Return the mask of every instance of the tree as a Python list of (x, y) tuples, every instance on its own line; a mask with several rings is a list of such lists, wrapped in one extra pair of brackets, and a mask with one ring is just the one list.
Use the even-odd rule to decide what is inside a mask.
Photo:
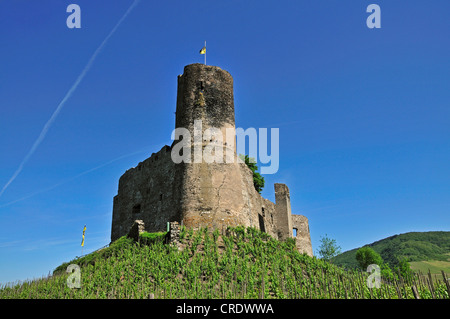
[(321, 246), (320, 244), (318, 253), (321, 258), (326, 261), (329, 261), (334, 257), (341, 253), (341, 247), (337, 245), (336, 240), (334, 239), (329, 238), (326, 234), (323, 238), (322, 236), (320, 240)]
[(405, 258), (399, 258), (398, 261), (398, 265), (394, 267), (394, 269), (396, 273), (401, 275), (404, 278), (408, 280), (413, 274), (413, 272), (407, 259)]
[(393, 273), (391, 268), (390, 268), (389, 264), (385, 263), (381, 263), (383, 264), (379, 265), (381, 269), (381, 277), (385, 280), (389, 282), (393, 282), (393, 281), (395, 277), (394, 273)]
[(361, 269), (366, 270), (369, 265), (372, 264), (376, 264), (380, 266), (380, 268), (383, 263), (383, 260), (381, 256), (371, 248), (367, 246), (361, 248), (359, 248), (356, 253), (356, 259), (358, 262)]
[(255, 158), (250, 158), (248, 157), (250, 156), (246, 155), (245, 156), (241, 154), (239, 156), (253, 172), (253, 182), (255, 189), (259, 192), (257, 193), (261, 193), (265, 183), (264, 178), (257, 172), (258, 168), (254, 159)]

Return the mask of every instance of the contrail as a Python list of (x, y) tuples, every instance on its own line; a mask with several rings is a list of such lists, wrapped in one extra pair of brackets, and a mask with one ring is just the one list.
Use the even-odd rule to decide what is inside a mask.
[(72, 95), (78, 86), (92, 66), (94, 62), (98, 55), (111, 37), (133, 9), (134, 9), (141, 0), (135, 0), (122, 17), (111, 31), (96, 50), (81, 73), (78, 77), (75, 82), (59, 104), (57, 108), (52, 115), (45, 125), (39, 136), (28, 153), (25, 157), (20, 164), (18, 168), (13, 175), (0, 192), (0, 198), (8, 187), (16, 178), (20, 173), (25, 165), (41, 143), (44, 139), (48, 131), (62, 109), (67, 101)]
[[(77, 175), (46, 188), (24, 196), (20, 198), (5, 204), (0, 205), (0, 209), (6, 207), (40, 194), (44, 193), (76, 179), (106, 166), (122, 159), (136, 155), (140, 153), (146, 152), (150, 148), (148, 147), (129, 154), (123, 155), (114, 159), (110, 160), (107, 162), (85, 171)], [(152, 147), (154, 146), (156, 145), (152, 145)]]

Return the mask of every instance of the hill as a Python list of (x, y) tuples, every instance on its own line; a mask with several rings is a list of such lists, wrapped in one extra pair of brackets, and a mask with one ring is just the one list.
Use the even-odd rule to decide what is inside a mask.
[[(421, 269), (427, 271), (426, 269), (418, 265), (426, 265), (425, 261), (432, 265), (438, 265), (439, 271), (444, 270), (448, 271), (450, 266), (450, 232), (438, 231), (430, 232), (413, 232), (396, 235), (377, 241), (367, 245), (379, 253), (385, 262), (392, 266), (398, 265), (398, 258), (406, 258), (411, 264), (413, 269)], [(357, 268), (358, 264), (355, 257), (358, 248), (345, 252), (333, 258), (332, 262), (337, 265), (347, 268)], [(437, 273), (438, 269), (432, 267), (433, 271)]]
[[(183, 229), (180, 235), (182, 250), (165, 242), (165, 234), (143, 234), (138, 242), (124, 236), (112, 243), (109, 247), (61, 265), (49, 277), (8, 286), (0, 287), (0, 298), (155, 298), (188, 299), (199, 298), (247, 298), (251, 299), (274, 298), (413, 298), (412, 281), (395, 279), (391, 282), (383, 282), (380, 289), (372, 289), (368, 287), (367, 280), (369, 274), (355, 270), (347, 271), (342, 268), (317, 258), (298, 253), (295, 247), (295, 238), (281, 242), (254, 228), (235, 227), (227, 229), (226, 234), (220, 235), (218, 231), (211, 232), (204, 229), (197, 231)], [(421, 298), (448, 298), (450, 289), (442, 280), (430, 288), (425, 281), (415, 282)], [(70, 288), (67, 280), (75, 274), (67, 274), (66, 270), (70, 264), (80, 265), (80, 288)]]

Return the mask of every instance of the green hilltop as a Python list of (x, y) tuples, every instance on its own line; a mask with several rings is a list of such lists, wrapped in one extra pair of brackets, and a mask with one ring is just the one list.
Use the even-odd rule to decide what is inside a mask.
[[(411, 264), (412, 268), (427, 272), (427, 268), (423, 266), (429, 263), (431, 272), (437, 273), (443, 270), (450, 273), (450, 232), (440, 231), (432, 231), (428, 232), (411, 232), (392, 236), (372, 243), (368, 245), (382, 257), (385, 263), (387, 263), (392, 267), (398, 264), (398, 259), (405, 258)], [(355, 257), (356, 252), (359, 248), (347, 251), (333, 258), (332, 262), (336, 265), (347, 268), (357, 268), (358, 264)], [(435, 264), (441, 267), (430, 267)]]
[[(123, 236), (108, 247), (63, 264), (55, 269), (52, 275), (41, 279), (9, 285), (0, 286), (0, 299), (13, 298), (45, 298), (96, 299), (133, 298), (140, 299), (155, 298), (185, 299), (210, 298), (224, 299), (309, 298), (346, 298), (350, 299), (373, 298), (414, 298), (412, 284), (416, 287), (420, 298), (449, 298), (450, 286), (445, 284), (443, 279), (437, 281), (431, 286), (424, 281), (417, 281), (413, 278), (405, 279), (394, 277), (392, 281), (383, 280), (380, 288), (369, 288), (367, 281), (369, 274), (356, 270), (348, 270), (320, 259), (301, 254), (296, 250), (294, 238), (281, 242), (254, 228), (234, 227), (221, 234), (216, 230), (212, 232), (205, 229), (195, 231), (182, 228), (180, 236), (181, 243), (180, 249), (168, 243), (166, 233), (141, 234), (138, 242)], [(70, 288), (68, 283), (73, 283), (71, 279), (74, 275), (65, 272), (70, 264), (78, 264), (81, 282), (79, 288)]]

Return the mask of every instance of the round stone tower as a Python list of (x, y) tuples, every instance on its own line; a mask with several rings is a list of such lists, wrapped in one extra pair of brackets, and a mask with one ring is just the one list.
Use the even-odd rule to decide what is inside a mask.
[(229, 73), (216, 66), (211, 66), (197, 63), (185, 66), (183, 75), (178, 76), (178, 85), (176, 115), (176, 120), (175, 127), (178, 128), (182, 127), (187, 128), (193, 133), (194, 120), (202, 120), (203, 129), (210, 127), (220, 128), (229, 127), (235, 128), (234, 100), (233, 93), (233, 78)]
[(210, 229), (239, 225), (249, 225), (248, 214), (243, 214), (243, 209), (246, 203), (242, 192), (244, 186), (235, 149), (235, 124), (233, 86), (233, 79), (229, 73), (217, 67), (200, 64), (193, 64), (185, 66), (183, 75), (178, 76), (178, 85), (176, 115), (176, 129), (184, 128), (188, 130), (191, 136), (192, 162), (177, 164), (177, 172), (182, 176), (183, 184), (181, 188), (181, 214), (184, 225), (190, 228), (208, 227)]

